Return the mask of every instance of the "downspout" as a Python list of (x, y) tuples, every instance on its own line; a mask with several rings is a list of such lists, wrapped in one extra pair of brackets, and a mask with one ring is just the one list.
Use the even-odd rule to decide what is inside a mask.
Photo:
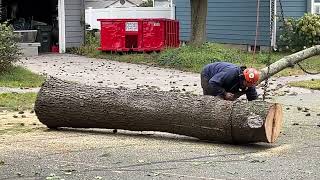
[[(271, 34), (271, 44), (270, 44), (273, 49), (276, 50), (277, 48), (277, 21), (276, 17), (277, 13), (277, 0), (270, 0), (270, 30), (272, 31)], [(273, 23), (272, 21), (273, 18)]]
[(315, 1), (314, 3), (314, 0), (309, 0), (311, 1), (310, 5), (311, 5), (310, 9), (312, 14), (315, 12), (314, 5)]
[(66, 49), (65, 42), (65, 11), (65, 0), (58, 0), (58, 12), (59, 34), (59, 53), (65, 53)]
[(175, 9), (176, 11), (175, 4), (174, 5), (173, 0), (170, 0), (170, 4), (171, 14), (171, 19), (174, 20), (176, 19), (176, 14)]

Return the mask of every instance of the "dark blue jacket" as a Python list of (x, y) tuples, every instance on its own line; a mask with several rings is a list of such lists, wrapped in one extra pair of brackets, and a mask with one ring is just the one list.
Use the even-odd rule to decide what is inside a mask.
[(242, 92), (246, 94), (247, 98), (249, 101), (257, 99), (258, 95), (255, 87), (249, 87), (245, 90), (242, 84), (244, 80), (242, 76), (242, 71), (240, 67), (231, 63), (225, 62), (215, 62), (217, 63), (212, 63), (205, 66), (202, 72), (202, 73), (209, 81), (209, 86), (212, 88), (214, 97), (215, 96), (223, 96), (225, 92), (229, 92), (234, 94)]

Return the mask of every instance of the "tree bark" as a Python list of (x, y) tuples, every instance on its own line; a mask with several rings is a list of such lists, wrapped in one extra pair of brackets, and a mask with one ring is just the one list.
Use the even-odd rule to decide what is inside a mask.
[(199, 46), (203, 44), (206, 40), (206, 23), (208, 8), (208, 0), (190, 0), (191, 6), (191, 37), (190, 44), (195, 46)]
[(137, 90), (120, 88), (98, 87), (84, 85), (71, 82), (67, 82), (53, 78), (49, 78), (42, 86), (38, 94), (35, 106), (35, 111), (39, 120), (50, 128), (64, 127), (81, 128), (95, 128), (118, 129), (137, 131), (157, 131), (166, 132), (194, 137), (205, 140), (234, 143), (266, 142), (271, 143), (275, 142), (280, 132), (282, 121), (282, 110), (281, 105), (261, 101), (251, 102), (236, 102), (224, 101), (211, 96), (200, 96), (170, 92), (155, 91), (147, 90)]
[(268, 67), (262, 69), (261, 72), (260, 79), (258, 83), (260, 83), (270, 77), (285, 69), (286, 68), (291, 67), (295, 64), (300, 62), (306, 59), (320, 54), (320, 45), (317, 45), (312, 47), (285, 57), (277, 61), (269, 66), (269, 73), (268, 71)]

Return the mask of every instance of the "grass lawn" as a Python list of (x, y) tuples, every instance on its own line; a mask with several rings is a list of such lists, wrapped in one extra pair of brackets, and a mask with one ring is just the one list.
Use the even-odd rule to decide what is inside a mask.
[(1, 73), (0, 74), (0, 87), (8, 87), (15, 88), (26, 87), (30, 88), (35, 87), (40, 87), (43, 82), (44, 82), (45, 78), (42, 76), (35, 74), (28, 70), (22, 67), (18, 66), (13, 66), (5, 72)]
[(312, 80), (308, 81), (301, 81), (288, 83), (292, 86), (305, 88), (317, 90), (320, 90), (320, 80)]
[[(14, 66), (7, 70), (7, 71), (0, 74), (0, 87), (21, 88), (26, 88), (40, 87), (43, 82), (44, 82), (45, 78), (42, 76), (35, 74), (28, 70), (22, 67), (18, 66)], [(37, 93), (23, 93), (19, 94), (15, 93), (0, 93), (0, 107), (4, 107), (9, 109), (12, 110), (22, 110), (31, 109), (33, 108)]]
[[(133, 63), (155, 65), (157, 66), (173, 68), (181, 70), (199, 73), (204, 65), (217, 61), (226, 61), (240, 65), (245, 65), (249, 67), (254, 67), (258, 69), (265, 67), (268, 62), (271, 63), (276, 61), (289, 54), (285, 53), (272, 53), (270, 60), (269, 58), (269, 54), (265, 52), (259, 52), (254, 56), (252, 53), (226, 46), (226, 45), (214, 43), (209, 43), (205, 44), (200, 47), (183, 46), (175, 49), (168, 49), (160, 53), (152, 53), (148, 54), (144, 53), (115, 54), (102, 52), (96, 49), (100, 46), (98, 40), (92, 37), (88, 39), (87, 45), (74, 50), (70, 52), (90, 57)], [(301, 64), (309, 70), (320, 71), (320, 56), (316, 56), (305, 61)], [(303, 74), (303, 72), (298, 66), (293, 68), (287, 68), (274, 76), (286, 76)]]
[(13, 110), (19, 111), (22, 110), (32, 109), (34, 105), (36, 99), (37, 93), (23, 93), (19, 94), (11, 93), (4, 93), (0, 94), (0, 107), (10, 108), (8, 109)]

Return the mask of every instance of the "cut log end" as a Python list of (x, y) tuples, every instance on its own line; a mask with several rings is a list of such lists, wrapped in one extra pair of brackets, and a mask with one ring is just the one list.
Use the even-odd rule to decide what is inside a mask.
[(280, 132), (282, 125), (282, 115), (283, 117), (282, 111), (282, 107), (280, 104), (276, 104), (272, 106), (271, 106), (270, 110), (266, 118), (265, 124), (264, 128), (265, 127), (266, 136), (268, 143), (274, 143), (277, 139), (280, 134)]

